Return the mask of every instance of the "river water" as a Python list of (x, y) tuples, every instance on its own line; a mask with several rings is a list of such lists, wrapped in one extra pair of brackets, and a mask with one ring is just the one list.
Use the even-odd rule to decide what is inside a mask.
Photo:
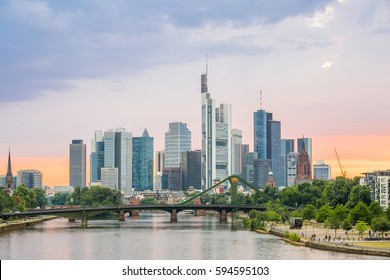
[(234, 260), (287, 260), (292, 259), (296, 260), (307, 259), (317, 260), (338, 259), (386, 259), (380, 257), (324, 251), (290, 245), (276, 236), (265, 234), (259, 234), (241, 229), (231, 231), (229, 220), (227, 224), (221, 224), (217, 216), (201, 216), (197, 217), (184, 213), (179, 214), (177, 223), (170, 223), (170, 214), (160, 213), (141, 213), (140, 217), (134, 219), (127, 217), (125, 222), (119, 222), (115, 220), (88, 220), (88, 228), (84, 229), (80, 227), (80, 222), (70, 223), (64, 218), (59, 218), (22, 229), (8, 232), (0, 233), (0, 259), (5, 260), (114, 260), (125, 260), (129, 259), (142, 260), (185, 260), (189, 259), (198, 260), (210, 259), (215, 260), (225, 259)]

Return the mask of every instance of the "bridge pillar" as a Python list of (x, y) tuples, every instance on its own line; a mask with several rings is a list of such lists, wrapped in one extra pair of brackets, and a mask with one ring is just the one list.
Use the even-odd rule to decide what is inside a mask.
[(124, 211), (120, 211), (119, 216), (119, 221), (123, 222), (122, 221), (124, 222), (125, 220), (125, 215)]
[(171, 222), (177, 222), (177, 210), (176, 209), (172, 209), (171, 214)]
[(76, 221), (76, 218), (74, 217), (70, 217), (69, 219), (68, 217), (68, 222), (70, 222), (71, 223)]
[(82, 214), (81, 220), (81, 224), (82, 228), (87, 228), (87, 213), (84, 211)]
[(220, 222), (222, 223), (226, 223), (227, 221), (227, 215), (226, 210), (222, 210), (220, 213)]
[(233, 230), (237, 230), (237, 212), (236, 210), (232, 210), (231, 215), (231, 229)]

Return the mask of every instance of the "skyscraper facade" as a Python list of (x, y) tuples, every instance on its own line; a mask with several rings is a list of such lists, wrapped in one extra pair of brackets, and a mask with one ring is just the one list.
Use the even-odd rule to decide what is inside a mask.
[(94, 136), (91, 141), (91, 145), (90, 166), (90, 181), (91, 185), (94, 183), (102, 181), (101, 180), (101, 170), (104, 166), (104, 138), (102, 133), (103, 132), (99, 130), (97, 131), (96, 131)]
[(201, 153), (200, 149), (195, 151), (191, 151), (183, 152), (182, 159), (182, 190), (186, 190), (191, 186), (195, 188), (196, 189), (200, 189), (201, 187)]
[(154, 142), (153, 138), (149, 136), (148, 131), (145, 129), (141, 137), (133, 137), (133, 161), (132, 166), (133, 170), (132, 173), (133, 177), (132, 181), (133, 183), (133, 187), (138, 191), (153, 190), (153, 156)]
[(19, 185), (23, 185), (27, 188), (29, 189), (34, 188), (41, 188), (42, 186), (42, 175), (41, 171), (33, 169), (29, 169), (27, 170), (19, 170), (18, 173), (18, 178), (17, 180)]
[(310, 165), (313, 166), (312, 161), (312, 138), (308, 138), (302, 137), (304, 138), (298, 138), (297, 141), (297, 152), (300, 153), (302, 148), (302, 143), (303, 141), (305, 145), (305, 149), (308, 155), (309, 159)]
[(155, 155), (155, 159), (154, 176), (154, 190), (161, 190), (162, 188), (162, 177), (164, 165), (165, 157), (165, 152), (163, 151), (157, 151)]
[(371, 190), (371, 199), (378, 202), (383, 209), (387, 209), (390, 205), (390, 170), (378, 170), (376, 171), (363, 173), (364, 177), (360, 179), (360, 184), (363, 185), (369, 186)]
[(297, 172), (298, 153), (294, 152), (290, 152), (287, 156), (287, 186), (292, 186), (296, 184)]
[(330, 165), (326, 164), (325, 163), (323, 160), (318, 160), (316, 164), (315, 163), (313, 167), (314, 173), (314, 179), (331, 180), (331, 169)]
[(69, 185), (75, 187), (82, 187), (82, 188), (86, 186), (86, 144), (83, 144), (83, 140), (72, 140), (72, 142), (70, 145), (70, 167)]
[(241, 173), (241, 157), (242, 137), (242, 130), (236, 129), (232, 129), (232, 134), (231, 132), (232, 137), (231, 144), (232, 148), (231, 155), (231, 165), (232, 169), (231, 174), (234, 175), (240, 175)]
[(207, 69), (206, 73), (201, 75), (201, 116), (202, 124), (201, 128), (202, 146), (202, 190), (211, 187), (216, 181), (224, 179), (231, 174), (231, 105), (227, 104), (222, 104), (217, 108), (216, 108), (214, 99), (212, 99), (208, 91), (207, 80)]
[(268, 158), (267, 151), (267, 113), (263, 110), (259, 110), (255, 112), (254, 113), (254, 152), (257, 153), (257, 158), (260, 159), (266, 159)]
[(268, 159), (271, 159), (272, 163), (272, 170), (273, 176), (276, 186), (283, 186), (283, 177), (282, 170), (283, 172), (282, 165), (281, 142), (281, 125), (280, 121), (269, 120), (268, 122), (270, 130), (268, 133), (270, 141), (269, 143), (270, 149), (270, 153), (268, 153)]
[(169, 131), (165, 133), (165, 160), (164, 164), (165, 168), (180, 168), (182, 153), (191, 150), (191, 131), (187, 128), (187, 124), (180, 122), (169, 123)]
[(295, 150), (294, 141), (295, 143), (294, 139), (281, 139), (281, 160), (282, 180), (282, 186), (288, 186), (288, 163), (287, 158), (288, 160), (288, 154), (294, 152)]
[(264, 188), (267, 183), (269, 171), (270, 173), (272, 166), (272, 161), (269, 159), (254, 159), (254, 185), (259, 188)]
[(119, 190), (119, 179), (118, 168), (114, 167), (105, 167), (101, 168), (101, 186), (103, 187), (107, 187), (115, 190)]

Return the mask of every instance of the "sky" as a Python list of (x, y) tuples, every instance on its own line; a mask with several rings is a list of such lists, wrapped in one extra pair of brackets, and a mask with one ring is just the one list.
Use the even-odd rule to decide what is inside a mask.
[(94, 131), (123, 127), (140, 137), (146, 127), (155, 142), (155, 151), (164, 149), (164, 134), (168, 129), (169, 122), (184, 121), (192, 132), (192, 149), (200, 149), (201, 110), (200, 75), (205, 72), (206, 56), (208, 63), (209, 90), (216, 103), (232, 103), (232, 126), (243, 131), (243, 142), (253, 147), (253, 112), (260, 108), (259, 91), (263, 93), (263, 107), (282, 123), (282, 138), (309, 137), (313, 139), (313, 161), (321, 159), (332, 166), (332, 177), (341, 175), (334, 149), (336, 148), (348, 176), (356, 176), (363, 172), (390, 168), (390, 111), (389, 107), (390, 79), (390, 2), (386, 0), (319, 0), (315, 1), (293, 0), (223, 0), (210, 1), (152, 0), (135, 1), (115, 0), (71, 0), (67, 1), (37, 0), (2, 0), (0, 6), (0, 174), (6, 174), (8, 151), (11, 147), (13, 174), (22, 169), (34, 168), (43, 171), (43, 185), (69, 185), (69, 145), (73, 139), (83, 139), (87, 146), (87, 158), (90, 153), (90, 141)]

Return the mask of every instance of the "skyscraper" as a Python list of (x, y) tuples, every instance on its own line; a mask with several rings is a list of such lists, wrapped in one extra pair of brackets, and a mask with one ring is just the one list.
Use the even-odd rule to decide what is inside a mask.
[(153, 190), (153, 160), (154, 138), (150, 137), (146, 128), (145, 129), (141, 137), (133, 137), (133, 161), (132, 165), (133, 171), (132, 170), (133, 182), (133, 187), (138, 191)]
[(272, 171), (276, 186), (283, 186), (282, 162), (281, 145), (281, 125), (280, 121), (276, 121), (272, 120), (268, 122), (270, 129), (268, 133), (270, 140), (270, 153), (268, 153), (268, 159), (271, 159), (272, 163)]
[(169, 131), (165, 133), (165, 157), (164, 168), (180, 168), (182, 153), (191, 150), (191, 131), (187, 128), (187, 124), (180, 122), (169, 123)]
[(164, 166), (165, 156), (165, 152), (163, 151), (157, 151), (155, 155), (155, 159), (154, 176), (154, 190), (161, 190), (162, 188), (162, 177)]
[(206, 66), (206, 73), (201, 75), (201, 94), (202, 124), (201, 128), (202, 138), (202, 190), (211, 187), (216, 181), (224, 179), (231, 174), (231, 104), (221, 104), (217, 109), (215, 105), (215, 100), (210, 97), (207, 84), (207, 64)]
[(102, 168), (101, 169), (101, 186), (103, 187), (107, 187), (116, 190), (118, 190), (119, 185), (119, 181), (118, 168), (114, 167), (104, 167)]
[(12, 171), (11, 163), (10, 148), (9, 150), (8, 163), (6, 176), (5, 181), (5, 186), (7, 193), (12, 193), (15, 187), (14, 184), (13, 180)]
[(104, 138), (102, 133), (103, 132), (99, 130), (97, 131), (96, 131), (94, 136), (91, 141), (91, 145), (90, 166), (90, 183), (100, 182), (101, 180), (101, 170), (104, 166)]
[(298, 153), (294, 152), (290, 152), (287, 156), (287, 186), (292, 186), (296, 184), (297, 174), (297, 169)]
[(70, 144), (70, 168), (69, 185), (75, 187), (82, 187), (82, 188), (86, 186), (86, 146), (83, 142), (83, 140), (72, 140), (72, 144)]
[(241, 157), (242, 137), (242, 130), (236, 129), (232, 129), (232, 134), (231, 132), (232, 137), (231, 144), (232, 148), (231, 157), (231, 165), (232, 169), (231, 174), (234, 175), (240, 175), (241, 173)]
[(268, 158), (267, 149), (267, 113), (263, 110), (259, 110), (255, 112), (254, 113), (254, 152), (257, 153), (257, 158), (260, 159), (266, 159)]
[(294, 139), (281, 139), (281, 162), (282, 178), (282, 182), (283, 182), (282, 186), (288, 186), (288, 163), (287, 158), (288, 160), (288, 154), (293, 152), (295, 151), (294, 144)]
[(186, 190), (191, 186), (195, 188), (196, 189), (200, 189), (201, 187), (201, 153), (200, 149), (195, 151), (191, 151), (183, 152), (182, 159), (182, 190)]
[(267, 183), (268, 177), (268, 175), (271, 170), (272, 165), (272, 161), (269, 159), (254, 159), (254, 185), (259, 188), (264, 188)]
[(132, 134), (123, 128), (119, 128), (114, 131), (112, 129), (104, 132), (104, 167), (109, 168), (118, 168), (118, 190), (128, 197), (131, 194), (132, 190)]

